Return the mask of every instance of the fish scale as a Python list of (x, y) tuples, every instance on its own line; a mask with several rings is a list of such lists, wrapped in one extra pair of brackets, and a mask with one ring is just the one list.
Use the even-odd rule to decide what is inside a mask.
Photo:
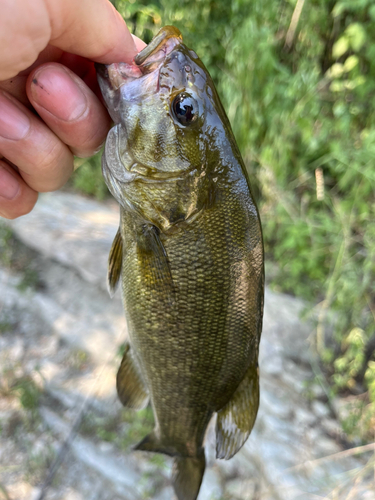
[(203, 442), (208, 424), (216, 411), (216, 457), (229, 459), (243, 446), (255, 422), (259, 401), (258, 355), (263, 313), (263, 246), (259, 215), (251, 193), (249, 180), (228, 121), (210, 76), (197, 55), (186, 47), (178, 30), (170, 26), (162, 29), (135, 59), (138, 69), (124, 63), (97, 67), (101, 89), (115, 126), (109, 133), (102, 163), (104, 176), (110, 190), (120, 204), (120, 227), (110, 252), (108, 277), (111, 294), (120, 281), (129, 334), (129, 340), (117, 377), (118, 394), (124, 406), (141, 409), (150, 401), (155, 416), (155, 428), (134, 449), (168, 454), (174, 457), (172, 481), (178, 500), (193, 500), (197, 498), (205, 467)]

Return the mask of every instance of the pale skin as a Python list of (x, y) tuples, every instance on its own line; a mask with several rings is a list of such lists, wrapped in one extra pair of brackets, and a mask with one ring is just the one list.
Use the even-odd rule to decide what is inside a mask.
[(131, 62), (136, 53), (145, 46), (144, 42), (131, 35), (124, 21), (108, 0), (0, 0), (0, 216), (11, 219), (30, 213), (37, 200), (38, 193), (57, 190), (65, 184), (73, 171), (73, 156), (86, 157), (93, 155), (101, 146), (111, 125), (110, 119), (99, 97), (94, 68), (92, 61), (108, 64), (115, 62)]

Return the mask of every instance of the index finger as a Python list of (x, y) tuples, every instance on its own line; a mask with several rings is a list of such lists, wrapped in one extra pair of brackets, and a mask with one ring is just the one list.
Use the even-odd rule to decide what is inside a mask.
[(137, 51), (135, 43), (121, 15), (108, 0), (45, 0), (49, 11), (52, 29), (50, 43), (68, 52), (83, 56), (94, 61), (103, 63), (122, 62), (131, 62)]
[(137, 52), (134, 41), (123, 19), (108, 0), (32, 0), (2, 1), (0, 24), (0, 46), (6, 46), (7, 50), (0, 51), (0, 80), (5, 80), (14, 76), (34, 63), (42, 51), (50, 44), (64, 51), (79, 55), (97, 62), (107, 63), (118, 62), (130, 62)]

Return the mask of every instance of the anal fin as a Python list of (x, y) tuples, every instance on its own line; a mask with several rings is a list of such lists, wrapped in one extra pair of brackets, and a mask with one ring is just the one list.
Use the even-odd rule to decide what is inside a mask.
[(222, 459), (229, 459), (236, 454), (247, 440), (254, 425), (259, 405), (259, 373), (258, 366), (254, 365), (249, 367), (243, 379), (230, 400), (218, 413), (216, 427), (216, 457)]
[(123, 254), (123, 245), (120, 228), (119, 228), (114, 239), (109, 255), (108, 264), (108, 269), (107, 278), (109, 293), (112, 298), (117, 288), (119, 280), (121, 275)]
[(120, 367), (117, 374), (117, 390), (120, 401), (126, 407), (138, 410), (146, 407), (148, 403), (149, 397), (147, 389), (143, 381), (138, 367), (134, 358), (131, 353), (131, 348), (129, 344), (126, 344), (125, 351)]

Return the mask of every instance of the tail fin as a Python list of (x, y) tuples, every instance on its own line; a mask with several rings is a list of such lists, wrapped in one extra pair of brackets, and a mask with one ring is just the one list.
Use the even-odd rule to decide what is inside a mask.
[(178, 500), (196, 500), (199, 492), (202, 481), (205, 468), (205, 458), (204, 451), (203, 448), (200, 457), (176, 457), (173, 465), (172, 478), (172, 483)]
[(172, 473), (172, 483), (178, 500), (196, 500), (199, 492), (203, 477), (205, 468), (205, 458), (204, 449), (201, 448), (197, 457), (193, 457), (181, 456), (178, 450), (172, 445), (169, 446), (161, 442), (157, 437), (154, 430), (135, 446), (134, 450), (163, 453), (175, 457)]

